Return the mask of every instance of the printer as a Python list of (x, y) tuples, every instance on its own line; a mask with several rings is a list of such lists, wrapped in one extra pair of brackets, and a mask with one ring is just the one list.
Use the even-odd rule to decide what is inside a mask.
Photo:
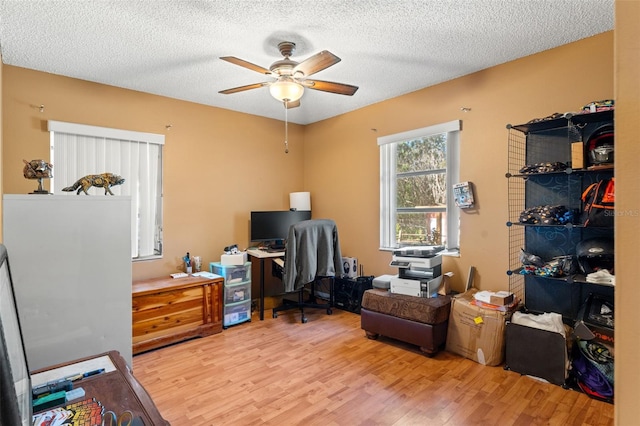
[(444, 250), (444, 246), (419, 246), (415, 247), (407, 247), (399, 249), (393, 251), (393, 256), (390, 265), (399, 268), (399, 274), (390, 278), (390, 292), (395, 293), (409, 295), (420, 297), (435, 297), (442, 281), (442, 273), (441, 269), (442, 259), (441, 251)]

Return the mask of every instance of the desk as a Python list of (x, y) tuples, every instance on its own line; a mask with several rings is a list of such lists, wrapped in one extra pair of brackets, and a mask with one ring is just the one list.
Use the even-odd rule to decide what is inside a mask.
[(77, 374), (83, 368), (94, 368), (88, 366), (105, 365), (105, 372), (100, 374), (82, 379), (74, 383), (74, 388), (81, 387), (85, 390), (85, 396), (76, 400), (61, 404), (62, 406), (85, 399), (92, 398), (101, 403), (105, 411), (112, 411), (118, 415), (126, 410), (131, 411), (135, 417), (141, 417), (145, 425), (169, 425), (168, 421), (163, 418), (144, 387), (135, 379), (122, 356), (116, 350), (85, 358), (35, 371), (31, 374), (33, 386)]
[[(265, 259), (268, 259), (270, 263), (275, 258), (284, 257), (285, 252), (272, 252), (256, 249), (250, 249), (246, 252), (251, 256), (252, 268), (257, 264), (259, 280), (259, 316), (260, 320), (264, 320), (264, 298), (266, 294), (265, 285)], [(282, 294), (283, 287), (280, 281), (281, 288), (277, 294)], [(252, 276), (256, 275), (252, 269)], [(274, 284), (271, 280), (269, 284)]]

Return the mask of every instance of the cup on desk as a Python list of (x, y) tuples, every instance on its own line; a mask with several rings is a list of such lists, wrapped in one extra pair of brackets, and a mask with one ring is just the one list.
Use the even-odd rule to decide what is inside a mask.
[(201, 258), (200, 256), (194, 256), (192, 259), (192, 264), (195, 270), (195, 272), (200, 272), (201, 270), (202, 263)]

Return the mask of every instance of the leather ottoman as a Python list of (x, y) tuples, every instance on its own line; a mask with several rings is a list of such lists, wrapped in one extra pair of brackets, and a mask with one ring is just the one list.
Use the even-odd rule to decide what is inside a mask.
[(366, 336), (371, 339), (377, 339), (380, 335), (416, 345), (427, 355), (432, 356), (445, 347), (451, 301), (451, 296), (440, 296), (433, 298), (425, 298), (391, 293), (390, 291), (381, 289), (371, 289), (364, 292), (361, 311), (361, 328), (366, 331)]

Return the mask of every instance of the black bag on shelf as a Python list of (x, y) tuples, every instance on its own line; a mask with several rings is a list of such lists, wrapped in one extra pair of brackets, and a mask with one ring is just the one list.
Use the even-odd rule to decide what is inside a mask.
[(613, 177), (608, 179), (604, 179), (590, 185), (582, 194), (583, 209), (582, 222), (585, 226), (602, 227), (613, 227), (615, 214), (614, 208), (615, 196), (615, 178)]

